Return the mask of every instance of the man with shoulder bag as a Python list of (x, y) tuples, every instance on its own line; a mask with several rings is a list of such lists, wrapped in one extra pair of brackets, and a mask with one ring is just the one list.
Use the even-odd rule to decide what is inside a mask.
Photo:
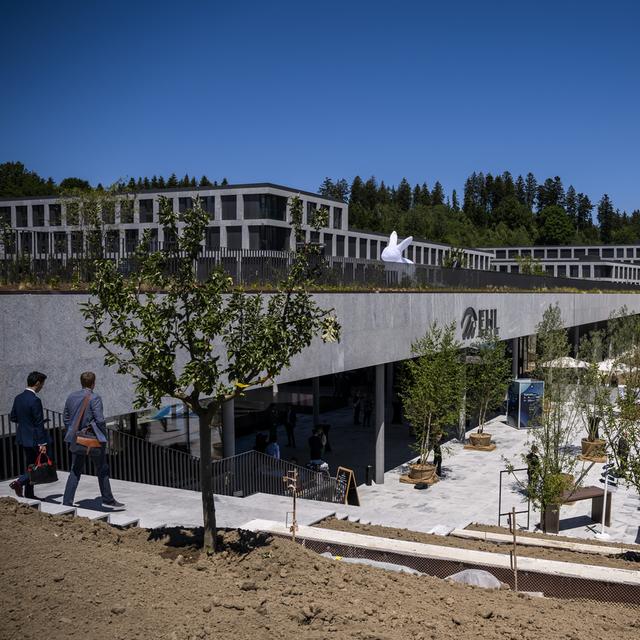
[(102, 398), (94, 392), (96, 377), (93, 372), (84, 372), (80, 376), (82, 390), (72, 392), (67, 398), (63, 414), (63, 420), (67, 431), (65, 438), (72, 456), (72, 463), (63, 498), (63, 504), (72, 506), (79, 481), (88, 459), (91, 460), (96, 469), (103, 505), (114, 507), (124, 507), (125, 505), (117, 501), (112, 494), (109, 478), (109, 467), (106, 454), (106, 425), (103, 413)]

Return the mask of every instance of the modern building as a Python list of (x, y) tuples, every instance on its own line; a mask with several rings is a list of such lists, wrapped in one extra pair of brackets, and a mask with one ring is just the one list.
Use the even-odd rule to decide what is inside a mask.
[(522, 269), (522, 261), (529, 259), (542, 268), (547, 276), (588, 279), (606, 282), (618, 282), (640, 284), (640, 244), (634, 245), (551, 246), (517, 247), (494, 247), (485, 249), (492, 253), (492, 266), (494, 270), (509, 273), (520, 273)]
[[(175, 211), (183, 211), (191, 207), (194, 199), (198, 196), (211, 219), (206, 234), (205, 247), (209, 250), (295, 250), (296, 239), (291, 230), (289, 199), (297, 195), (302, 199), (306, 240), (324, 244), (326, 255), (364, 259), (378, 260), (389, 239), (382, 234), (350, 229), (348, 204), (312, 193), (268, 183), (220, 186), (219, 187), (167, 189), (140, 193), (133, 198), (121, 197), (113, 207), (102, 211), (103, 241), (106, 252), (133, 251), (145, 230), (151, 231), (152, 238), (161, 243), (170, 239), (158, 222), (159, 200), (161, 196), (171, 200)], [(34, 258), (55, 254), (72, 256), (83, 252), (93, 230), (81, 227), (77, 203), (53, 196), (38, 198), (0, 199), (0, 221), (13, 228), (16, 238), (15, 246), (22, 253), (32, 254)], [(415, 240), (404, 255), (417, 264), (442, 265), (451, 250), (450, 246), (433, 242)], [(465, 249), (466, 265), (470, 269), (491, 270), (491, 254), (485, 250)], [(329, 214), (328, 226), (317, 233), (307, 224), (314, 211), (325, 206)]]

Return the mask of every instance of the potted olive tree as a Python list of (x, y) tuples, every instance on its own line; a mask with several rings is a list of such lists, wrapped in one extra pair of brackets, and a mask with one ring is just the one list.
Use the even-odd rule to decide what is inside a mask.
[(464, 365), (461, 358), (461, 346), (455, 339), (455, 323), (442, 328), (434, 322), (424, 336), (412, 344), (412, 352), (415, 358), (406, 364), (401, 386), (401, 395), (405, 415), (411, 424), (416, 435), (416, 441), (413, 447), (419, 456), (417, 462), (410, 465), (409, 478), (416, 481), (431, 481), (435, 475), (435, 465), (428, 462), (429, 455), (443, 435), (445, 428), (457, 422), (462, 403), (464, 374)]
[(493, 332), (484, 331), (480, 336), (480, 340), (471, 346), (471, 355), (467, 360), (467, 405), (472, 416), (476, 418), (478, 426), (476, 432), (469, 435), (469, 440), (473, 446), (488, 446), (491, 442), (491, 434), (485, 432), (484, 428), (488, 413), (499, 407), (504, 400), (510, 377), (510, 362), (506, 357), (504, 345)]

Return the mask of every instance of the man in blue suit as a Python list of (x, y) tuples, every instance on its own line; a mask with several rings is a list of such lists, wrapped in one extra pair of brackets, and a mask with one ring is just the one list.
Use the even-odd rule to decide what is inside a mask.
[[(81, 389), (70, 394), (66, 401), (63, 413), (63, 421), (67, 431), (64, 439), (69, 445), (69, 449), (72, 454), (72, 464), (65, 488), (63, 499), (63, 504), (72, 506), (81, 475), (86, 466), (87, 458), (92, 461), (96, 469), (103, 505), (114, 507), (124, 507), (125, 505), (117, 501), (112, 494), (109, 477), (109, 466), (106, 452), (107, 436), (106, 423), (103, 412), (103, 405), (101, 397), (94, 391), (96, 379), (95, 372), (83, 372), (80, 377)], [(98, 447), (88, 448), (77, 443), (76, 438), (77, 432), (86, 428), (90, 428), (99, 443)]]
[[(34, 463), (39, 453), (47, 453), (48, 436), (44, 426), (44, 416), (42, 402), (37, 396), (43, 387), (47, 376), (35, 370), (28, 375), (27, 388), (21, 393), (15, 397), (10, 416), (11, 421), (17, 423), (16, 441), (23, 451), (27, 466)], [(11, 489), (20, 497), (34, 498), (34, 490), (26, 472), (10, 484)]]

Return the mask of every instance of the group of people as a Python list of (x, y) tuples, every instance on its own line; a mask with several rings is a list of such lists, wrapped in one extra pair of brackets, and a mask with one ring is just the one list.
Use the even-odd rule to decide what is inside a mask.
[[(72, 455), (71, 467), (63, 496), (63, 504), (72, 506), (80, 479), (88, 458), (95, 465), (103, 505), (114, 507), (125, 507), (114, 498), (110, 485), (108, 461), (106, 451), (106, 424), (104, 416), (102, 399), (95, 391), (96, 377), (94, 372), (83, 372), (80, 377), (81, 388), (71, 393), (66, 400), (63, 413), (63, 420), (66, 431), (64, 439)], [(34, 487), (29, 480), (28, 467), (35, 464), (39, 456), (43, 455), (50, 458), (52, 444), (47, 431), (42, 403), (38, 395), (43, 388), (47, 377), (44, 373), (33, 371), (28, 375), (26, 389), (15, 397), (10, 415), (10, 421), (17, 423), (16, 440), (24, 455), (27, 470), (9, 485), (18, 497), (35, 498)], [(80, 434), (87, 439), (95, 440), (95, 446), (84, 446), (77, 441)]]
[(369, 395), (361, 395), (360, 393), (356, 392), (353, 399), (353, 425), (361, 425), (360, 417), (362, 413), (362, 426), (368, 428), (371, 426), (371, 420), (373, 412), (373, 398)]

